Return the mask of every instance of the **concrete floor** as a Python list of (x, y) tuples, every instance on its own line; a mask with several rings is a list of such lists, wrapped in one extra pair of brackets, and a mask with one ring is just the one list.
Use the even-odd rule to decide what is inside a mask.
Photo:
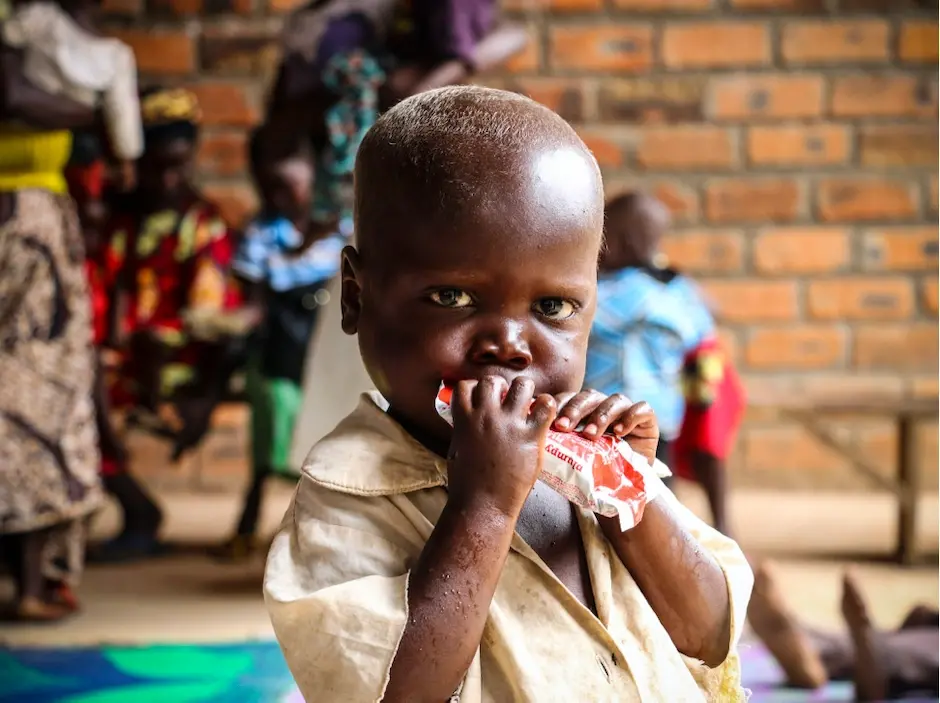
[[(65, 624), (49, 627), (3, 626), (0, 643), (55, 646), (108, 643), (209, 642), (272, 637), (260, 594), (263, 566), (261, 559), (242, 566), (220, 566), (201, 555), (199, 547), (223, 539), (234, 522), (239, 505), (238, 493), (219, 485), (198, 490), (165, 484), (159, 491), (167, 513), (164, 537), (181, 545), (181, 554), (135, 565), (88, 569), (80, 593), (85, 612)], [(840, 576), (846, 566), (854, 567), (867, 593), (876, 623), (892, 627), (913, 603), (938, 604), (938, 574), (936, 558), (938, 539), (938, 502), (936, 496), (923, 497), (918, 539), (925, 552), (933, 553), (920, 568), (900, 569), (883, 559), (893, 549), (894, 509), (890, 496), (873, 494), (835, 494), (739, 491), (732, 496), (733, 528), (749, 555), (774, 555), (784, 591), (795, 609), (807, 621), (821, 626), (839, 627), (838, 603)], [(289, 498), (290, 486), (273, 484), (265, 505), (264, 528), (269, 533), (275, 529)], [(111, 505), (95, 523), (95, 533), (102, 537), (117, 529), (117, 512)], [(702, 511), (701, 496), (693, 488), (679, 493), (696, 512)]]

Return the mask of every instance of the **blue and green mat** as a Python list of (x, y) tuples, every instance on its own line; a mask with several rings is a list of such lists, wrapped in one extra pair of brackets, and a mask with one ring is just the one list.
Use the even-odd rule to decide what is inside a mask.
[[(247, 642), (232, 644), (193, 645), (161, 645), (137, 647), (106, 646), (91, 648), (0, 648), (0, 703), (302, 703), (276, 642)], [(849, 683), (832, 683), (823, 689), (811, 692), (783, 688), (781, 672), (765, 649), (758, 644), (743, 644), (741, 650), (745, 684), (752, 692), (750, 703), (796, 703), (853, 701), (852, 689)]]

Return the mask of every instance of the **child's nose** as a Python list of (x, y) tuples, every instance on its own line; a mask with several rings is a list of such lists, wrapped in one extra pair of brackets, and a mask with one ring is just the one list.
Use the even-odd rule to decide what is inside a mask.
[(524, 337), (521, 325), (513, 324), (506, 324), (496, 331), (480, 335), (475, 341), (471, 355), (472, 362), (477, 365), (503, 366), (515, 370), (524, 370), (532, 364), (532, 355), (528, 344)]

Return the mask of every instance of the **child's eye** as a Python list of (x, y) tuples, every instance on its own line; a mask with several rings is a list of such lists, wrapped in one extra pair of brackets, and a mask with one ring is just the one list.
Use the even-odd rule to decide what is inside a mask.
[(436, 304), (446, 308), (464, 308), (470, 306), (473, 302), (472, 297), (467, 293), (459, 289), (451, 288), (453, 289), (443, 289), (430, 293), (430, 299)]
[(535, 303), (534, 308), (536, 312), (545, 317), (555, 320), (565, 320), (574, 315), (577, 309), (573, 302), (560, 298), (543, 298)]

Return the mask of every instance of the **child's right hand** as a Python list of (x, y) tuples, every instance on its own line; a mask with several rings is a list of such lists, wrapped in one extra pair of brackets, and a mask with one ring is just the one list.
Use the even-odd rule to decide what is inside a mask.
[(557, 413), (556, 401), (548, 394), (540, 395), (533, 403), (534, 383), (528, 378), (516, 378), (510, 386), (502, 377), (488, 376), (479, 381), (460, 381), (454, 390), (452, 405), (454, 429), (450, 447), (448, 468), (449, 498), (476, 507), (492, 508), (513, 519), (517, 518), (539, 474), (546, 434)]

